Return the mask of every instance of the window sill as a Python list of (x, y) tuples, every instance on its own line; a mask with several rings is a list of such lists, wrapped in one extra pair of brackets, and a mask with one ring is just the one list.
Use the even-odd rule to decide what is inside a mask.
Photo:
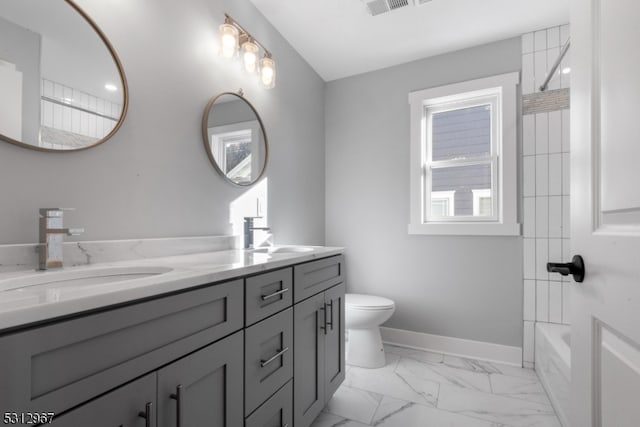
[(509, 224), (499, 223), (432, 223), (428, 224), (408, 224), (408, 234), (413, 235), (449, 235), (472, 236), (520, 236), (521, 232), (521, 225), (518, 223)]

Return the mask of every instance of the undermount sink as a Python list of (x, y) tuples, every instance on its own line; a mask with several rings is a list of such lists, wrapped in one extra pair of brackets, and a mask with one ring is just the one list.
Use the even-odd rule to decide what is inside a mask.
[(0, 292), (15, 291), (32, 291), (42, 288), (66, 289), (71, 288), (75, 289), (107, 284), (142, 278), (164, 274), (173, 270), (172, 268), (155, 266), (117, 267), (91, 269), (59, 271), (47, 271), (19, 278), (0, 281)]
[(254, 249), (253, 252), (262, 253), (274, 254), (281, 253), (281, 254), (288, 253), (303, 253), (313, 251), (313, 247), (299, 246), (278, 246), (276, 247), (267, 247)]

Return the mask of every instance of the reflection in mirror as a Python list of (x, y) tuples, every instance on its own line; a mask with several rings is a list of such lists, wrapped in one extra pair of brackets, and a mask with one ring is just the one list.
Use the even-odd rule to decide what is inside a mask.
[(233, 93), (224, 93), (213, 98), (208, 104), (203, 117), (203, 139), (207, 153), (213, 165), (226, 179), (235, 184), (245, 186), (255, 183), (260, 177), (264, 171), (267, 159), (267, 144), (265, 132), (260, 118), (251, 104), (243, 96)]
[(118, 58), (104, 35), (88, 16), (70, 0), (0, 0), (0, 88), (0, 139), (26, 147), (46, 151), (64, 151), (84, 149), (103, 142), (116, 132), (123, 121), (127, 106), (127, 92), (126, 81)]

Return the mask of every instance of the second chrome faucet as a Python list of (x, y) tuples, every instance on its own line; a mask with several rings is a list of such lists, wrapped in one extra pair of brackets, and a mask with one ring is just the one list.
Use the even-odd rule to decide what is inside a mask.
[(63, 266), (63, 249), (64, 235), (78, 235), (84, 232), (84, 229), (78, 228), (77, 229), (63, 228), (63, 214), (65, 210), (71, 210), (73, 209), (55, 208), (41, 208), (39, 211), (39, 248), (38, 246), (39, 260), (38, 267), (41, 271), (53, 268), (59, 268)]
[(254, 231), (257, 230), (269, 231), (271, 229), (268, 227), (254, 227), (254, 219), (258, 219), (263, 217), (244, 217), (244, 249), (252, 249), (254, 246)]

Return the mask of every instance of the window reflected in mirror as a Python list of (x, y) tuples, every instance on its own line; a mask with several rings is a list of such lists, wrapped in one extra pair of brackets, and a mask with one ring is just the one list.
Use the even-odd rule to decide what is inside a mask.
[(245, 186), (250, 185), (257, 181), (262, 174), (266, 165), (267, 155), (267, 143), (261, 120), (252, 105), (240, 95), (232, 93), (224, 93), (213, 98), (205, 110), (203, 121), (203, 137), (209, 158), (216, 169), (229, 181), (237, 185)]

